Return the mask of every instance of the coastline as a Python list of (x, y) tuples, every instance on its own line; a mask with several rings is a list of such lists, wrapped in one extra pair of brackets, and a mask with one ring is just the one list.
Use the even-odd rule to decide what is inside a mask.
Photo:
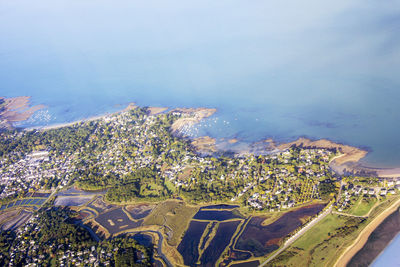
[[(271, 152), (285, 150), (293, 146), (308, 148), (335, 149), (342, 153), (333, 158), (329, 164), (332, 170), (340, 174), (348, 173), (375, 176), (382, 178), (393, 178), (400, 177), (400, 168), (392, 168), (388, 169), (371, 167), (360, 165), (359, 161), (367, 155), (368, 151), (360, 148), (338, 143), (325, 139), (312, 140), (304, 137), (300, 137), (296, 140), (291, 142), (278, 144), (272, 138), (254, 143), (249, 147), (243, 151), (235, 151), (239, 154), (254, 152), (251, 146), (256, 146), (260, 144), (266, 145)], [(213, 108), (177, 108), (171, 109), (164, 107), (147, 107), (149, 115), (155, 115), (170, 110), (167, 112), (176, 112), (187, 116), (177, 120), (171, 127), (171, 132), (175, 135), (184, 135), (183, 130), (200, 122), (200, 121), (213, 115), (217, 110)], [(32, 130), (39, 130), (43, 131), (48, 130), (71, 126), (78, 123), (82, 123), (104, 119), (123, 112), (137, 107), (134, 103), (130, 103), (126, 108), (112, 113), (107, 113), (69, 122), (36, 127), (22, 128), (27, 131)], [(207, 136), (204, 136), (193, 139), (192, 145), (201, 153), (212, 153), (224, 148), (222, 148), (215, 138)], [(10, 98), (11, 103), (14, 103), (13, 107), (19, 108), (29, 106), (29, 96), (20, 96), (22, 97)], [(32, 114), (30, 112), (38, 110), (45, 106), (39, 105), (30, 108), (25, 115), (30, 114), (25, 120), (29, 118)], [(228, 140), (227, 144), (236, 146), (241, 143), (238, 139), (234, 138)], [(12, 124), (7, 121), (7, 128), (13, 128)], [(0, 97), (0, 99), (8, 100)]]
[(363, 158), (367, 155), (368, 151), (355, 147), (347, 145), (336, 143), (332, 141), (325, 139), (321, 139), (313, 141), (313, 140), (301, 137), (295, 141), (283, 144), (278, 145), (277, 148), (281, 150), (287, 149), (293, 146), (307, 148), (317, 148), (332, 149), (340, 151), (343, 154), (339, 156), (332, 162), (334, 162), (339, 165), (343, 165), (350, 162), (357, 162)]
[(21, 96), (15, 97), (10, 98), (0, 97), (0, 128), (6, 128), (10, 129), (13, 128), (13, 123), (27, 120), (37, 111), (46, 107), (45, 105), (40, 105), (30, 106), (30, 96)]
[(370, 222), (361, 232), (358, 236), (356, 240), (346, 249), (336, 262), (334, 266), (341, 267), (345, 267), (358, 252), (363, 248), (372, 232), (376, 230), (376, 228), (384, 222), (384, 220), (392, 214), (397, 211), (400, 206), (400, 199), (397, 199), (390, 207), (386, 209)]
[[(276, 145), (272, 139), (265, 141), (273, 148), (277, 151), (286, 150), (293, 146), (305, 148), (312, 148), (331, 149), (342, 153), (331, 159), (330, 163), (345, 168), (364, 168), (373, 171), (386, 178), (400, 177), (400, 168), (388, 169), (368, 168), (357, 164), (361, 159), (367, 155), (368, 151), (359, 148), (337, 143), (326, 139), (314, 140), (303, 138), (297, 140), (289, 143)], [(352, 258), (366, 243), (372, 232), (389, 216), (393, 213), (393, 205), (396, 210), (400, 204), (400, 199), (393, 203), (386, 209), (369, 223), (359, 234), (353, 244), (349, 246), (338, 260), (335, 266), (346, 266)], [(185, 128), (189, 127), (214, 114), (217, 109), (199, 108), (189, 108), (185, 109), (174, 109), (168, 112), (177, 112), (184, 116), (176, 121), (180, 123), (172, 125), (170, 130), (175, 134), (180, 135)], [(23, 130), (39, 130), (43, 131), (61, 128), (87, 122), (105, 119), (118, 114), (137, 108), (133, 103), (126, 108), (113, 113), (107, 113), (102, 115), (94, 116), (67, 123), (63, 123), (40, 127), (28, 128)], [(198, 138), (192, 139), (192, 145), (197, 148), (200, 154), (202, 150), (212, 152), (216, 152), (216, 139), (208, 136), (204, 136)], [(166, 111), (168, 108), (161, 108), (145, 107), (150, 114), (157, 114)], [(234, 144), (238, 142), (237, 138), (226, 141), (230, 144)]]
[(386, 250), (386, 249), (390, 248), (393, 244), (393, 243), (398, 242), (399, 239), (400, 241), (400, 232), (398, 232), (387, 245), (378, 255), (371, 263), (370, 266), (374, 266), (384, 254)]
[(24, 130), (28, 131), (33, 130), (39, 130), (43, 131), (55, 129), (72, 126), (79, 123), (83, 123), (93, 121), (104, 119), (117, 113), (112, 113), (110, 114), (106, 114), (94, 116), (78, 120), (71, 122), (62, 123), (54, 124), (46, 126), (37, 127), (25, 128)]

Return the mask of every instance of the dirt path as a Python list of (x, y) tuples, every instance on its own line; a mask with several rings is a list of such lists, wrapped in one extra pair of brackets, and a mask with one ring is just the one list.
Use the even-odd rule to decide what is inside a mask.
[(357, 238), (343, 253), (336, 262), (334, 266), (341, 267), (345, 267), (355, 254), (364, 246), (368, 239), (371, 233), (390, 215), (397, 210), (400, 205), (400, 199), (397, 199), (392, 205), (380, 214), (361, 231)]

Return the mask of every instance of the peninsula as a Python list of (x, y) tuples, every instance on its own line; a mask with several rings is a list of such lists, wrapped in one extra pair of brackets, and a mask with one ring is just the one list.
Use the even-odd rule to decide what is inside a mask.
[(202, 137), (192, 140), (185, 135), (193, 125), (214, 114), (217, 110), (208, 108), (174, 109), (139, 107), (133, 104), (122, 111), (61, 126), (21, 131), (10, 129), (1, 133), (0, 154), (0, 214), (1, 240), (7, 240), (1, 248), (3, 264), (66, 264), (70, 262), (87, 265), (119, 265), (131, 261), (140, 266), (158, 265), (163, 266), (254, 266), (267, 262), (279, 266), (297, 266), (297, 262), (310, 262), (309, 266), (332, 265), (344, 254), (348, 259), (354, 240), (358, 237), (364, 240), (375, 224), (386, 216), (399, 199), (400, 180), (396, 178), (381, 178), (374, 176), (339, 175), (330, 168), (332, 162), (339, 165), (357, 161), (367, 153), (363, 150), (325, 140), (315, 141), (304, 139), (281, 145), (270, 144), (274, 152), (264, 154), (250, 153), (240, 154), (219, 152), (212, 137)]

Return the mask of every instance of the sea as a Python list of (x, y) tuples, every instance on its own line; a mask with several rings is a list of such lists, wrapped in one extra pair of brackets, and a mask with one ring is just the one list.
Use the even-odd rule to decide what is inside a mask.
[(400, 251), (400, 234), (397, 234), (397, 235), (385, 249), (374, 261), (371, 265), (371, 267), (399, 267), (400, 265), (400, 260), (398, 256)]
[(192, 137), (207, 135), (218, 138), (236, 138), (247, 144), (271, 137), (280, 142), (291, 141), (301, 136), (317, 139), (323, 138), (367, 149), (369, 153), (362, 164), (377, 167), (400, 167), (400, 2), (396, 0), (379, 1), (343, 0), (330, 1), (308, 0), (255, 1), (235, 0), (168, 1), (154, 0), (141, 1), (115, 0), (0, 0), (0, 96), (11, 97), (26, 95), (31, 97), (32, 105), (43, 104), (47, 107), (37, 112), (30, 120), (17, 124), (21, 127), (36, 127), (73, 121), (119, 110), (131, 102), (144, 106), (183, 107), (209, 107), (218, 109), (216, 114), (190, 130), (187, 134)]

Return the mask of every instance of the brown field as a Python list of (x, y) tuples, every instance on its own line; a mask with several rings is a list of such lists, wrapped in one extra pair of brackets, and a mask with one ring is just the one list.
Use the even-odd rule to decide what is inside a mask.
[(137, 220), (138, 219), (142, 219), (149, 215), (152, 210), (155, 206), (156, 205), (144, 204), (140, 204), (138, 205), (129, 205), (125, 207), (125, 209), (133, 219)]
[(98, 197), (92, 202), (87, 206), (96, 210), (96, 211), (100, 213), (105, 211), (114, 207), (113, 205), (107, 204), (107, 203), (103, 201), (103, 197)]
[(1, 227), (2, 230), (14, 230), (25, 223), (25, 222), (29, 220), (32, 215), (32, 212), (21, 210), (19, 214), (15, 216), (11, 219), (3, 224)]

